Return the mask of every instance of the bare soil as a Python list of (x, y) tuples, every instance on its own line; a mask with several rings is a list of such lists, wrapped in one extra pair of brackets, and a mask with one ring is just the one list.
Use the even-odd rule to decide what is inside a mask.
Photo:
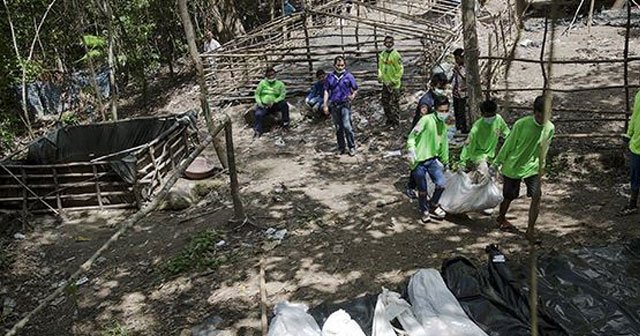
[[(339, 301), (397, 286), (418, 268), (439, 267), (445, 259), (461, 254), (479, 262), (484, 260), (484, 246), (496, 243), (514, 260), (525, 260), (527, 244), (521, 235), (497, 231), (494, 217), (472, 214), (421, 224), (415, 203), (402, 195), (408, 168), (400, 156), (386, 156), (387, 152), (402, 149), (414, 108), (413, 93), (408, 93), (403, 103), (403, 122), (399, 129), (387, 129), (377, 117), (377, 96), (360, 96), (354, 105), (358, 154), (354, 157), (336, 155), (334, 130), (329, 120), (298, 119), (290, 132), (272, 131), (256, 141), (240, 116), (246, 107), (238, 106), (233, 109), (236, 155), (240, 172), (241, 193), (252, 222), (239, 227), (229, 222), (233, 214), (226, 185), (184, 212), (158, 211), (143, 220), (113, 245), (86, 275), (88, 281), (73, 287), (35, 318), (21, 334), (26, 335), (98, 335), (121, 328), (131, 335), (184, 335), (209, 317), (218, 316), (224, 321), (218, 326), (229, 335), (260, 335), (259, 263), (264, 259), (269, 307), (282, 300), (304, 302), (312, 306), (324, 301)], [(628, 193), (624, 146), (620, 140), (556, 140), (552, 145), (547, 176), (543, 184), (543, 204), (537, 226), (544, 250), (567, 250), (578, 246), (603, 244), (640, 236), (639, 216), (615, 217)], [(33, 218), (28, 232), (14, 221), (3, 221), (2, 260), (6, 260), (0, 276), (0, 305), (12, 298), (17, 304), (0, 319), (0, 327), (8, 329), (65, 280), (118, 229), (119, 223), (131, 213), (93, 212), (72, 214), (70, 220), (60, 224), (47, 217)], [(170, 277), (163, 267), (188, 244), (192, 236), (207, 229), (217, 230), (226, 242), (219, 249), (228, 262), (216, 270), (202, 269)], [(583, 56), (621, 58), (621, 28), (594, 25), (591, 38), (582, 25), (556, 39), (558, 58)], [(622, 81), (620, 67), (590, 67), (586, 69), (562, 66), (553, 74), (559, 85), (578, 86)], [(619, 91), (558, 95), (561, 106), (623, 110), (624, 91)], [(164, 112), (179, 112), (198, 105), (194, 81), (185, 81), (179, 87), (160, 92), (165, 105), (157, 107)], [(564, 114), (556, 118), (557, 132), (622, 132), (622, 121), (597, 124), (561, 123)], [(540, 84), (539, 66), (517, 66), (509, 74), (512, 87)], [(514, 201), (510, 213), (513, 222), (519, 229), (525, 229), (529, 201), (524, 197)], [(270, 227), (289, 230), (280, 244), (266, 238), (263, 229)], [(541, 40), (541, 26), (524, 32), (523, 38)], [(541, 48), (527, 47), (518, 52), (520, 57), (535, 57)], [(524, 104), (532, 102), (533, 92), (513, 97)], [(632, 56), (640, 54), (637, 34), (632, 41)], [(524, 112), (504, 113), (510, 122)], [(26, 233), (25, 240), (13, 240), (14, 232)], [(637, 75), (640, 65), (633, 65), (631, 73)], [(218, 212), (195, 216), (219, 208)], [(213, 151), (205, 154), (215, 160)]]

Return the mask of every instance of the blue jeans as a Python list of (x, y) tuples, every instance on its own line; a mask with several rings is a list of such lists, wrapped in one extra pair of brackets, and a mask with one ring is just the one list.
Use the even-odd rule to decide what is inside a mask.
[(329, 107), (334, 125), (336, 128), (336, 133), (338, 148), (341, 151), (345, 150), (345, 137), (346, 139), (346, 144), (350, 150), (351, 149), (355, 148), (355, 144), (354, 133), (351, 118), (351, 105), (348, 101), (343, 103), (331, 103)]
[(640, 155), (630, 152), (630, 159), (631, 181), (631, 191), (636, 192), (640, 191)]
[(281, 112), (282, 122), (282, 126), (286, 128), (289, 126), (290, 119), (289, 118), (289, 107), (286, 101), (284, 100), (274, 104), (270, 107), (261, 107), (257, 106), (255, 109), (255, 116), (254, 131), (258, 134), (262, 134), (263, 130), (262, 126), (264, 118), (267, 114)]
[(305, 100), (305, 103), (311, 108), (315, 111), (318, 111), (322, 109), (323, 101), (323, 97), (317, 96), (307, 96)]
[(437, 205), (446, 185), (446, 180), (444, 176), (443, 164), (439, 162), (437, 158), (431, 158), (420, 163), (412, 170), (412, 176), (419, 192), (418, 202), (420, 211), (422, 212), (429, 211), (429, 203), (427, 200), (427, 182), (426, 178), (428, 174), (430, 178), (435, 185), (435, 189), (430, 201), (433, 206)]

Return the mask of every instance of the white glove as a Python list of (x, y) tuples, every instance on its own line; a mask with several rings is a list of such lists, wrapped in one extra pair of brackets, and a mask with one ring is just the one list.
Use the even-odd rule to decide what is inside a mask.
[(416, 158), (416, 155), (415, 150), (411, 150), (409, 151), (408, 152), (406, 157), (410, 164), (411, 163), (415, 162)]

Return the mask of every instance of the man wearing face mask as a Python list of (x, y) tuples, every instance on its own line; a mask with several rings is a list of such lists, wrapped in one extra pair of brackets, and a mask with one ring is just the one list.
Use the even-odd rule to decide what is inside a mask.
[(460, 131), (464, 134), (468, 133), (466, 117), (467, 92), (466, 77), (466, 72), (464, 66), (464, 49), (458, 48), (453, 53), (455, 60), (455, 66), (453, 70), (452, 86), (453, 104), (456, 123), (456, 129)]
[(487, 100), (481, 103), (480, 107), (482, 118), (477, 120), (473, 125), (471, 130), (467, 138), (466, 143), (461, 152), (460, 157), (460, 161), (468, 168), (477, 167), (483, 162), (490, 162), (495, 157), (499, 136), (506, 138), (510, 132), (509, 127), (501, 116), (497, 114), (497, 104), (491, 100)]
[[(422, 222), (429, 222), (432, 217), (436, 219), (444, 219), (445, 213), (438, 203), (447, 181), (444, 176), (444, 165), (448, 164), (449, 158), (449, 153), (446, 120), (449, 116), (449, 99), (445, 96), (437, 96), (434, 101), (434, 113), (424, 115), (412, 130), (408, 137), (407, 143), (408, 157), (413, 178), (418, 190), (418, 203)], [(435, 190), (430, 200), (427, 199), (427, 174), (435, 186)]]
[(427, 110), (427, 114), (433, 112), (434, 100), (438, 97), (446, 97), (446, 87), (448, 83), (448, 79), (444, 73), (437, 73), (432, 76), (430, 83), (430, 88), (419, 100), (418, 105), (415, 112), (411, 128), (414, 128), (420, 119), (422, 115), (421, 110), (426, 106)]
[[(516, 231), (515, 227), (506, 219), (506, 215), (512, 201), (519, 196), (521, 180), (524, 180), (527, 190), (527, 196), (532, 198), (529, 214), (529, 220), (534, 223), (538, 214), (534, 209), (538, 209), (541, 197), (540, 178), (540, 168), (544, 166), (546, 155), (541, 158), (541, 152), (546, 154), (554, 133), (554, 126), (550, 121), (543, 125), (544, 121), (544, 110), (545, 100), (543, 96), (538, 96), (535, 100), (533, 106), (533, 116), (527, 116), (515, 121), (512, 130), (494, 161), (492, 168), (493, 172), (500, 167), (503, 178), (503, 195), (504, 199), (500, 206), (500, 210), (497, 220), (500, 230), (505, 231)], [(540, 159), (544, 160), (540, 166)]]
[(289, 119), (289, 106), (285, 100), (286, 94), (286, 89), (284, 83), (281, 81), (276, 79), (276, 70), (272, 67), (268, 67), (265, 72), (265, 78), (259, 83), (254, 95), (256, 103), (254, 128), (254, 138), (262, 136), (263, 130), (262, 124), (265, 116), (268, 114), (280, 112), (283, 129), (288, 129), (290, 120)]
[(327, 115), (331, 114), (336, 131), (338, 150), (340, 154), (347, 153), (347, 146), (349, 156), (355, 156), (355, 139), (351, 117), (351, 103), (355, 97), (358, 89), (355, 79), (351, 73), (346, 70), (346, 63), (344, 57), (338, 55), (334, 60), (334, 71), (327, 75), (324, 86), (323, 112)]
[(400, 115), (399, 101), (401, 94), (401, 80), (404, 70), (401, 57), (398, 51), (393, 48), (394, 44), (394, 40), (392, 36), (386, 36), (384, 40), (385, 50), (378, 55), (378, 80), (383, 84), (381, 100), (387, 121), (385, 122), (390, 126), (399, 126), (399, 113)]

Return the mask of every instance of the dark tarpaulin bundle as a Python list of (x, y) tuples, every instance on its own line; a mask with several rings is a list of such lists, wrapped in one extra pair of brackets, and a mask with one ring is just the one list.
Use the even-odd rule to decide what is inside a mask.
[[(640, 335), (640, 240), (636, 239), (626, 243), (620, 243), (603, 247), (585, 247), (573, 250), (568, 254), (549, 253), (540, 257), (538, 262), (539, 276), (539, 294), (546, 309), (554, 318), (569, 331), (570, 335)], [(527, 276), (526, 268), (522, 269), (522, 277)]]
[[(487, 250), (489, 258), (487, 269), (478, 269), (466, 258), (458, 257), (445, 261), (442, 267), (442, 275), (448, 287), (458, 300), (469, 317), (488, 334), (494, 336), (527, 336), (531, 334), (528, 292), (519, 285), (519, 281), (512, 275), (506, 258), (495, 247), (491, 246)], [(567, 331), (548, 315), (543, 306), (539, 306), (539, 335), (560, 336), (568, 335)]]
[(323, 325), (331, 314), (340, 309), (345, 310), (360, 327), (367, 336), (370, 336), (372, 328), (378, 294), (366, 294), (366, 295), (341, 303), (323, 303), (309, 310), (308, 312), (321, 327)]
[(106, 123), (72, 126), (67, 126), (54, 131), (29, 146), (26, 164), (53, 164), (75, 162), (86, 162), (99, 157), (138, 146), (151, 141), (177, 122), (176, 118), (149, 118), (147, 119), (135, 119), (112, 123)]

